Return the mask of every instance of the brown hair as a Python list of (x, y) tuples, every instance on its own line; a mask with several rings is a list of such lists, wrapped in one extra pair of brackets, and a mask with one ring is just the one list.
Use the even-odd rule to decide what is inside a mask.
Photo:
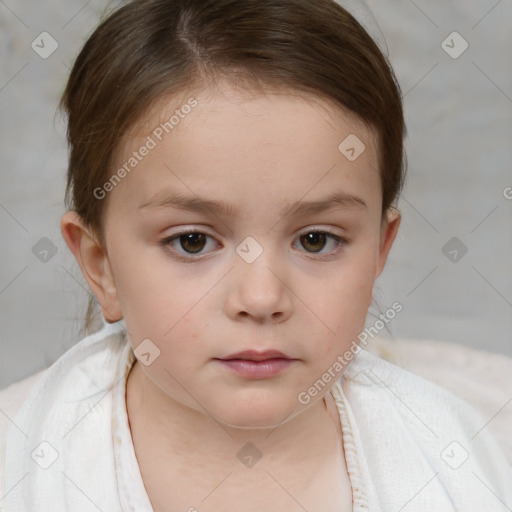
[[(69, 163), (65, 201), (67, 208), (77, 212), (105, 246), (101, 220), (106, 201), (95, 198), (93, 191), (104, 184), (110, 176), (122, 138), (159, 99), (210, 84), (218, 78), (244, 80), (248, 87), (267, 87), (319, 97), (354, 113), (378, 134), (383, 206), (383, 213), (394, 204), (403, 186), (406, 169), (403, 141), (406, 129), (402, 109), (401, 92), (391, 66), (374, 41), (352, 15), (332, 0), (140, 0), (129, 2), (106, 17), (85, 43), (74, 64), (59, 106), (68, 116)], [(90, 298), (83, 330), (89, 332), (93, 323), (94, 301)]]

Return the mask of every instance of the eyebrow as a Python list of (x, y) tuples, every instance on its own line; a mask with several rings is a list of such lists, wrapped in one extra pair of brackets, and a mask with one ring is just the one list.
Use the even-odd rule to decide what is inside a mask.
[[(234, 206), (223, 201), (217, 201), (199, 197), (192, 197), (179, 194), (173, 194), (166, 193), (159, 194), (139, 207), (139, 210), (144, 210), (164, 208), (173, 208), (201, 213), (214, 213), (234, 217), (240, 215), (240, 208)], [(311, 201), (297, 201), (290, 207), (286, 207), (280, 211), (280, 216), (293, 215), (305, 215), (319, 213), (336, 207), (346, 209), (368, 209), (367, 205), (360, 197), (342, 192), (336, 192), (321, 200)]]

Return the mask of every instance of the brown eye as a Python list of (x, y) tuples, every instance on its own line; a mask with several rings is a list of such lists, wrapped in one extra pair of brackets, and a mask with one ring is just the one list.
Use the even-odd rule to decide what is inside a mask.
[(301, 236), (300, 238), (302, 246), (314, 253), (319, 252), (325, 247), (327, 237), (325, 233), (319, 232), (312, 232)]
[(181, 235), (179, 238), (180, 242), (180, 246), (188, 253), (195, 254), (201, 252), (204, 248), (206, 244), (206, 235), (199, 233), (188, 233), (190, 234)]
[(300, 241), (300, 244), (306, 251), (317, 259), (327, 260), (335, 257), (347, 246), (348, 242), (345, 238), (337, 235), (328, 231), (318, 229), (306, 232), (299, 236), (296, 243)]
[[(208, 244), (209, 238), (215, 247), (213, 238), (207, 234), (196, 231), (185, 231), (163, 239), (160, 243), (166, 250), (170, 250), (178, 257), (185, 257), (195, 255), (201, 255), (206, 253), (205, 248)], [(192, 260), (192, 257), (187, 259)]]

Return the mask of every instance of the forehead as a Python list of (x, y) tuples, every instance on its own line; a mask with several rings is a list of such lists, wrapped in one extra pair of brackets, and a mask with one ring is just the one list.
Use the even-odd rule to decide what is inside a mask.
[(190, 90), (178, 96), (163, 98), (152, 107), (130, 132), (121, 146), (116, 163), (118, 167), (127, 162), (132, 154), (149, 142), (152, 147), (115, 192), (146, 202), (167, 185), (185, 191), (188, 183), (188, 192), (204, 196), (206, 191), (232, 194), (232, 202), (248, 200), (265, 184), (268, 195), (274, 194), (273, 199), (278, 202), (285, 197), (295, 201), (314, 188), (328, 190), (337, 182), (344, 181), (346, 188), (379, 188), (377, 138), (375, 132), (353, 113), (322, 98), (289, 91), (273, 91), (263, 94), (225, 84), (220, 86), (194, 91)]
[[(165, 130), (163, 134), (164, 142), (172, 144), (171, 137), (177, 142), (184, 143), (187, 136), (199, 137), (206, 132), (210, 141), (214, 144), (216, 134), (229, 133), (231, 141), (235, 139), (237, 134), (243, 136), (248, 134), (236, 128), (258, 127), (267, 129), (262, 132), (252, 131), (251, 135), (256, 144), (263, 138), (272, 139), (272, 133), (284, 128), (280, 135), (296, 135), (300, 132), (308, 138), (314, 139), (316, 132), (337, 132), (337, 138), (344, 133), (358, 135), (372, 151), (377, 149), (377, 134), (373, 127), (369, 127), (356, 113), (342, 106), (333, 99), (277, 86), (259, 85), (240, 87), (236, 82), (221, 79), (207, 86), (200, 85), (172, 95), (165, 95), (156, 100), (139, 118), (121, 139), (120, 152), (131, 151), (139, 142), (164, 124), (171, 122), (170, 138)], [(187, 105), (193, 97), (197, 105), (192, 109)], [(310, 154), (314, 153), (314, 148), (310, 146), (306, 148)]]

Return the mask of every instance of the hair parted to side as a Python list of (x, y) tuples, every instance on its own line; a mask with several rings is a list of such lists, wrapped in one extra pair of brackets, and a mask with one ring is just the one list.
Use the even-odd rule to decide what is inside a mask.
[[(67, 208), (76, 211), (105, 248), (102, 223), (105, 201), (96, 198), (93, 191), (104, 184), (112, 174), (115, 158), (124, 136), (161, 99), (205, 87), (220, 79), (233, 80), (255, 90), (275, 90), (305, 93), (351, 111), (378, 134), (383, 213), (395, 204), (404, 183), (407, 162), (402, 142), (406, 132), (400, 88), (390, 64), (377, 45), (352, 15), (332, 0), (136, 0), (127, 3), (107, 16), (87, 40), (75, 61), (59, 105), (68, 117), (67, 133), (69, 156), (65, 202)], [(94, 300), (90, 298), (83, 330), (90, 334), (94, 323)]]

